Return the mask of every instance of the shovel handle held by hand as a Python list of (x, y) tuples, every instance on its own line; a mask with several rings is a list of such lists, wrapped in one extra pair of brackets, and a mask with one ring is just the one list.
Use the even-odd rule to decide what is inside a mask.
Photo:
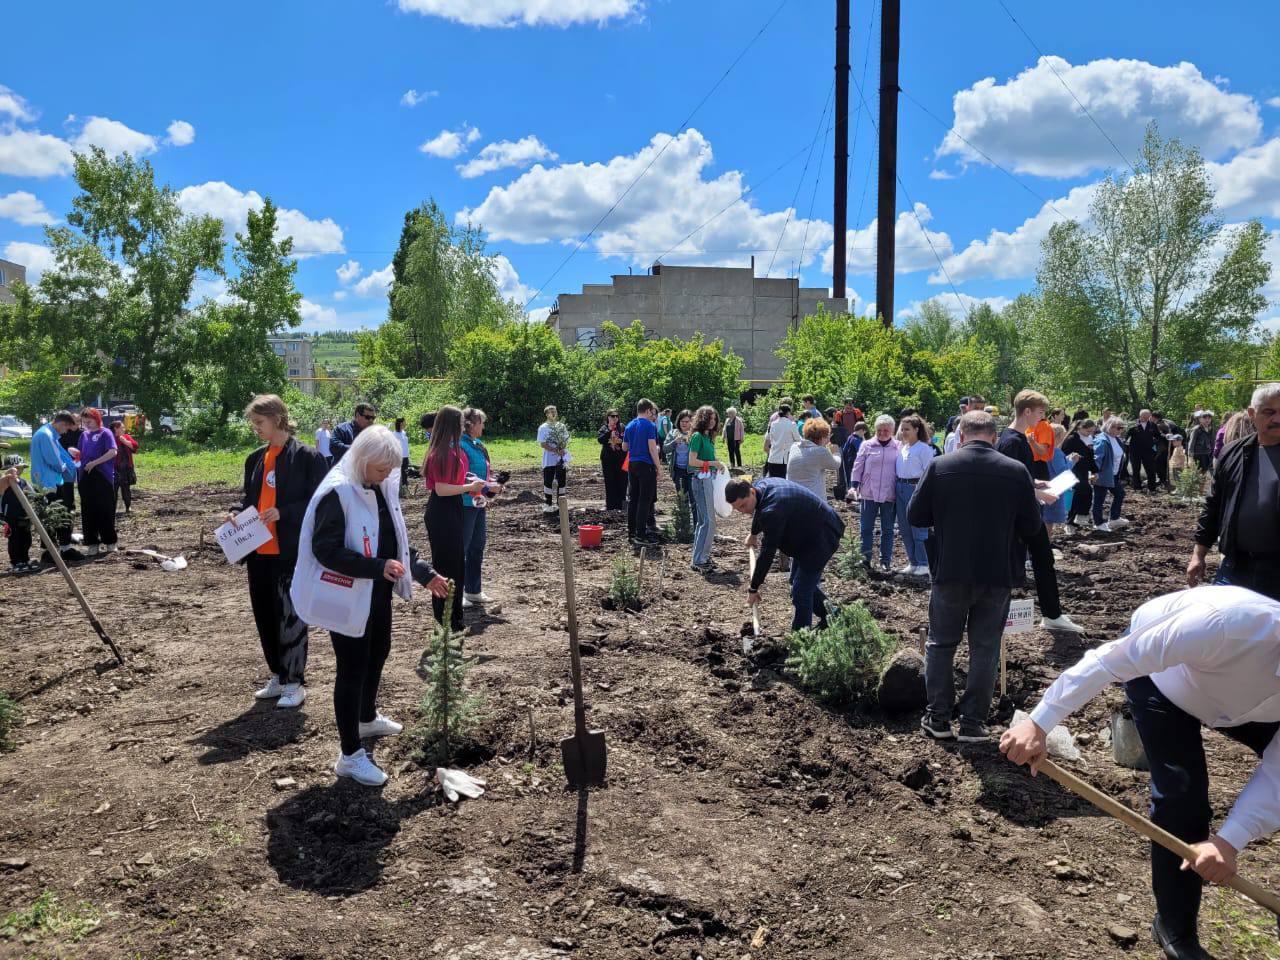
[[(761, 634), (761, 630), (758, 612), (758, 605), (751, 605), (751, 612), (754, 635), (758, 639)], [(755, 548), (748, 546), (749, 558), (749, 584), (754, 578), (754, 573), (757, 562), (757, 554)]]
[[(1125, 824), (1138, 833), (1187, 861), (1194, 862), (1197, 854), (1189, 845), (1107, 794), (1099, 790), (1045, 757), (1038, 763), (1038, 769), (1059, 784)], [(1280, 917), (1280, 896), (1238, 875), (1225, 884)]]

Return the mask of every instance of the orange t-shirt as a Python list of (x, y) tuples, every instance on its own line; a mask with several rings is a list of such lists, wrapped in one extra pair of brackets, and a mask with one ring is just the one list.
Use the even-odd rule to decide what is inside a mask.
[[(283, 447), (269, 446), (265, 452), (263, 464), (263, 476), (257, 508), (259, 515), (276, 506), (276, 484), (275, 461)], [(268, 522), (267, 526), (272, 535), (272, 539), (258, 548), (256, 552), (261, 555), (278, 556), (280, 552), (276, 522)]]
[(1048, 420), (1042, 420), (1028, 429), (1025, 436), (1048, 449), (1042, 454), (1038, 453), (1033, 446), (1032, 450), (1034, 460), (1048, 462), (1053, 459), (1054, 439), (1054, 433), (1052, 425)]

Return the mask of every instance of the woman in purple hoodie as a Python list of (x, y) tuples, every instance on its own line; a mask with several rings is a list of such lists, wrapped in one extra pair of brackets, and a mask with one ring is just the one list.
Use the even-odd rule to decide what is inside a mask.
[(81, 498), (82, 527), (85, 553), (89, 556), (116, 551), (118, 547), (115, 525), (115, 469), (118, 447), (112, 431), (103, 427), (102, 412), (86, 406), (80, 413), (82, 432), (79, 444), (79, 486)]

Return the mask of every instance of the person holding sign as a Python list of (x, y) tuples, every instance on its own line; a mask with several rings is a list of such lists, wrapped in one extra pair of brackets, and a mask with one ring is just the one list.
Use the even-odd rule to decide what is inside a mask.
[[(251, 453), (245, 461), (243, 497), (235, 512), (254, 508), (272, 537), (245, 558), (251, 607), (270, 677), (266, 685), (255, 692), (255, 699), (277, 699), (278, 708), (300, 707), (306, 696), (304, 683), (308, 649), (308, 626), (294, 611), (289, 588), (298, 557), (299, 534), (308, 503), (329, 468), (326, 459), (314, 448), (297, 442), (285, 403), (273, 393), (255, 396), (244, 412), (263, 445)], [(224, 519), (234, 524), (236, 515), (228, 513)]]
[[(929, 608), (929, 634), (926, 647), (925, 676), (928, 705), (920, 725), (925, 736), (949, 740), (957, 735), (952, 726), (953, 708), (959, 715), (959, 740), (980, 743), (990, 739), (986, 723), (996, 680), (1001, 638), (1009, 612), (1015, 573), (1011, 554), (1015, 538), (1028, 539), (1043, 531), (1043, 525), (1030, 474), (1022, 465), (996, 451), (997, 428), (994, 418), (983, 410), (963, 414), (958, 427), (960, 445), (954, 453), (930, 460), (906, 510), (910, 526), (933, 527), (937, 550)], [(956, 709), (953, 679), (953, 657), (967, 627), (969, 640), (969, 669), (964, 693)]]
[(435, 599), (446, 597), (450, 584), (412, 553), (399, 496), (402, 450), (397, 438), (385, 427), (378, 425), (363, 428), (338, 466), (325, 476), (308, 504), (299, 536), (298, 565), (290, 593), (298, 613), (307, 623), (330, 630), (336, 663), (334, 708), (341, 749), (334, 772), (368, 786), (381, 786), (388, 778), (362, 747), (362, 740), (398, 734), (404, 727), (377, 711), (376, 702), (382, 671), (391, 648), (392, 592), (410, 600), (413, 578), (427, 585)]
[[(1152, 931), (1164, 955), (1172, 960), (1201, 960), (1210, 956), (1199, 943), (1197, 925), (1203, 882), (1226, 883), (1237, 873), (1237, 852), (1280, 828), (1280, 602), (1242, 587), (1215, 585), (1167, 594), (1144, 603), (1132, 615), (1128, 630), (1119, 638), (1090, 651), (1052, 683), (1029, 717), (1010, 727), (1000, 740), (1000, 749), (1013, 763), (1030, 765), (1033, 775), (1047, 755), (1047, 733), (1113, 683), (1122, 684), (1151, 772), (1151, 820), (1192, 847), (1196, 857), (1191, 863), (1152, 842), (1151, 875), (1156, 908)], [(1210, 727), (1249, 749), (1261, 759), (1228, 814), (1214, 833), (1202, 726)]]

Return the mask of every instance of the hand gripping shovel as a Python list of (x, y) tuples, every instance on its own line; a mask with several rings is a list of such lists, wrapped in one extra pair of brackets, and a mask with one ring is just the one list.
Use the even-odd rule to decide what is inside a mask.
[(574, 700), (575, 734), (561, 741), (563, 765), (569, 785), (574, 788), (604, 783), (607, 763), (605, 737), (603, 731), (587, 731), (582, 683), (573, 570), (573, 554), (570, 536), (567, 498), (561, 495), (558, 499), (561, 537), (562, 542)]
[(110, 650), (120, 665), (124, 665), (124, 661), (116, 645), (98, 620), (92, 609), (73, 578), (62, 557), (58, 545), (54, 543), (20, 486), (15, 481), (10, 488), (16, 496), (38, 534), (45, 548), (65, 578), (71, 591), (82, 607), (92, 627), (102, 641)]
[[(1187, 861), (1194, 862), (1196, 855), (1190, 846), (1123, 804), (1072, 774), (1045, 757), (1039, 762), (1038, 769), (1059, 784), (1125, 824), (1143, 836)], [(1228, 886), (1280, 917), (1280, 896), (1238, 875), (1226, 882)]]

